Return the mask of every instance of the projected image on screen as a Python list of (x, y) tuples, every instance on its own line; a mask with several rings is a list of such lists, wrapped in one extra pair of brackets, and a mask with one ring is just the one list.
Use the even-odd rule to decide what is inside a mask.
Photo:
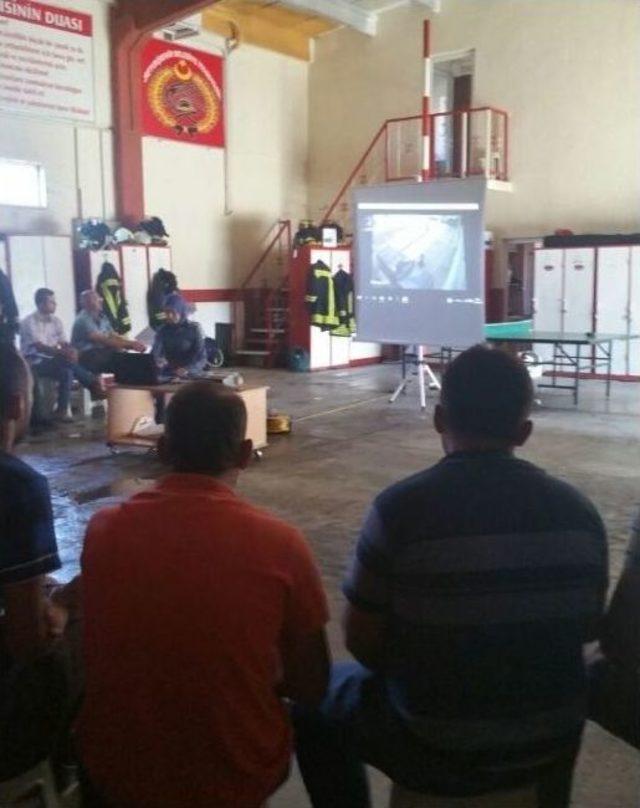
[(371, 270), (371, 282), (373, 286), (386, 289), (407, 290), (440, 290), (444, 291), (465, 290), (466, 284), (465, 245), (462, 220), (460, 215), (386, 214), (371, 214), (366, 228), (371, 230), (372, 263)]

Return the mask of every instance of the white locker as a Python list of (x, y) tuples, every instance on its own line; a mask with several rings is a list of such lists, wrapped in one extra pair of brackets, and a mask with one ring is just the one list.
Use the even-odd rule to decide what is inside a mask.
[(45, 286), (52, 289), (55, 293), (57, 304), (57, 315), (62, 321), (66, 337), (69, 340), (71, 331), (76, 314), (76, 301), (71, 241), (69, 237), (48, 236), (42, 238), (44, 272), (46, 281)]
[(322, 331), (321, 328), (310, 326), (310, 370), (322, 369), (331, 367), (331, 337), (329, 331)]
[[(564, 251), (560, 249), (535, 250), (534, 273), (533, 324), (534, 330), (539, 331), (557, 332), (563, 330), (563, 300), (564, 292), (563, 275)], [(542, 361), (551, 361), (553, 357), (553, 346), (544, 344), (534, 346), (534, 349)]]
[(535, 251), (534, 278), (534, 330), (541, 331), (563, 331), (563, 300), (564, 296), (563, 275), (564, 251), (560, 249), (544, 249)]
[(120, 248), (122, 261), (121, 274), (124, 291), (128, 306), (131, 323), (130, 337), (134, 338), (148, 326), (148, 316), (146, 302), (146, 296), (149, 284), (149, 273), (146, 247), (124, 245)]
[[(34, 295), (38, 288), (47, 286), (44, 262), (42, 238), (38, 236), (10, 236), (8, 246), (10, 266), (9, 271), (11, 284), (21, 320), (35, 310)], [(70, 326), (63, 321), (66, 329)]]
[(595, 250), (591, 248), (572, 248), (564, 250), (564, 308), (563, 330), (567, 333), (578, 333), (583, 334), (593, 331), (593, 308), (595, 261)]
[(172, 264), (171, 251), (169, 247), (159, 246), (148, 246), (148, 259), (150, 275), (153, 275), (160, 268), (171, 271), (172, 269)]
[[(640, 334), (640, 246), (633, 246), (631, 250), (630, 285), (629, 316), (629, 334)], [(630, 340), (628, 347), (628, 373), (632, 375), (640, 375), (640, 339)]]
[[(628, 333), (629, 319), (630, 267), (631, 248), (624, 246), (619, 247), (598, 247), (596, 326), (597, 333), (606, 333), (619, 334)], [(618, 341), (613, 343), (612, 373), (624, 375), (628, 372), (627, 343)]]

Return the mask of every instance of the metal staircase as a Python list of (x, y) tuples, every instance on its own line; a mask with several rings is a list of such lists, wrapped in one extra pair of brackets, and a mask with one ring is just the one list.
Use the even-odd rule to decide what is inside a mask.
[[(234, 312), (234, 354), (236, 362), (267, 367), (286, 366), (290, 321), (289, 298), (289, 276), (292, 253), (292, 226), (290, 220), (280, 220), (274, 224), (265, 237), (266, 247), (252, 268), (240, 289)], [(508, 114), (501, 110), (489, 106), (430, 115), (432, 180), (481, 176), (495, 183), (508, 185)], [(331, 204), (318, 211), (315, 221), (336, 221), (342, 226), (346, 239), (350, 239), (352, 232), (350, 193), (355, 186), (419, 179), (422, 160), (422, 119), (420, 115), (390, 119), (384, 122)]]
[(258, 259), (239, 290), (239, 298), (235, 305), (235, 335), (234, 356), (238, 363), (267, 367), (282, 366), (286, 364), (289, 328), (288, 282), (292, 243), (290, 219), (276, 222), (267, 235), (267, 245)]

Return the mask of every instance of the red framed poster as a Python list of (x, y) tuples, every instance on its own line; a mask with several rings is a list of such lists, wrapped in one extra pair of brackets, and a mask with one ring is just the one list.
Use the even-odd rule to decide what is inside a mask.
[(205, 52), (152, 38), (144, 47), (142, 54), (142, 134), (213, 147), (224, 147), (223, 94), (222, 96), (224, 59)]

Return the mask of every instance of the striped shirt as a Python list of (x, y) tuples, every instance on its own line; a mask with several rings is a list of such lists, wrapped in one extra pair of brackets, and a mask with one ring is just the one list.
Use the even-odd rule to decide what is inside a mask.
[[(55, 535), (49, 488), (46, 478), (15, 456), (0, 451), (0, 611), (3, 607), (1, 588), (6, 585), (17, 584), (53, 571), (60, 567)], [(9, 662), (0, 636), (0, 682)]]
[(412, 732), (437, 752), (455, 759), (517, 767), (552, 754), (580, 732), (586, 715), (582, 645), (593, 638), (602, 613), (607, 584), (607, 549), (604, 525), (592, 504), (567, 484), (507, 452), (451, 454), (434, 466), (392, 486), (375, 499), (362, 531), (343, 591), (354, 606), (386, 615), (389, 628), (388, 655), (384, 671), (390, 702)]

